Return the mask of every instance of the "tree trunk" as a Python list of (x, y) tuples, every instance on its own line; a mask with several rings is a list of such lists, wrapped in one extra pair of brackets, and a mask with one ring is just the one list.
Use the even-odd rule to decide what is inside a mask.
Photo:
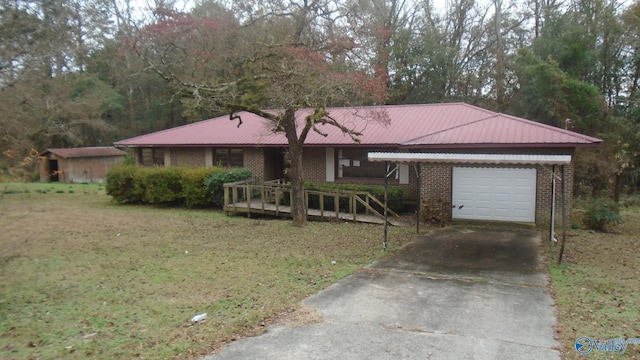
[(621, 183), (622, 173), (616, 173), (614, 174), (613, 183), (613, 199), (615, 203), (619, 203), (621, 194)]
[(307, 222), (305, 202), (304, 191), (304, 182), (302, 174), (302, 151), (301, 147), (289, 147), (289, 154), (291, 158), (290, 176), (292, 197), (291, 208), (293, 220), (293, 224), (297, 226), (306, 226)]
[(289, 146), (288, 152), (286, 160), (290, 162), (290, 166), (289, 170), (291, 185), (291, 212), (294, 226), (307, 226), (307, 221), (306, 212), (302, 171), (302, 150), (303, 143), (298, 138), (294, 108), (288, 108), (285, 112), (284, 127)]

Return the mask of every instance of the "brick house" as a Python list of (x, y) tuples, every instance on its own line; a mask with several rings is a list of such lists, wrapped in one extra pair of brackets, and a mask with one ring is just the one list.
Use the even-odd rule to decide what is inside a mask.
[[(421, 202), (440, 200), (453, 203), (463, 193), (473, 195), (464, 199), (464, 207), (452, 210), (454, 217), (508, 221), (549, 222), (553, 173), (558, 177), (560, 173), (554, 162), (545, 159), (567, 159), (563, 164), (568, 192), (567, 203), (571, 205), (573, 182), (573, 156), (577, 147), (597, 146), (601, 140), (566, 130), (460, 103), (448, 103), (327, 109), (331, 117), (362, 134), (357, 143), (334, 127), (319, 126), (327, 137), (311, 131), (306, 141), (303, 156), (303, 174), (306, 181), (322, 182), (383, 184), (386, 171), (386, 162), (369, 161), (369, 154), (374, 152), (432, 154), (448, 154), (449, 158), (435, 162), (413, 162), (397, 161), (397, 170), (390, 178), (390, 184), (403, 188), (406, 200), (414, 201), (420, 193)], [(273, 134), (267, 120), (250, 113), (240, 113), (243, 124), (224, 116), (116, 142), (115, 147), (135, 148), (137, 164), (148, 166), (235, 166), (249, 168), (257, 178), (264, 180), (282, 178), (285, 170), (284, 157), (287, 141), (283, 134)], [(482, 154), (484, 160), (480, 162), (454, 158), (456, 154)], [(298, 110), (299, 121), (303, 121), (310, 110)], [(509, 155), (509, 160), (502, 159), (499, 155)], [(479, 215), (473, 212), (481, 208)]]

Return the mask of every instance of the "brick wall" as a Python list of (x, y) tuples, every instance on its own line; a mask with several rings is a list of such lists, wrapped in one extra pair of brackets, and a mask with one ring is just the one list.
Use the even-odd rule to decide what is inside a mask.
[(303, 172), (303, 177), (305, 181), (314, 182), (326, 182), (326, 148), (305, 148), (303, 151), (303, 158), (302, 162)]
[[(303, 151), (303, 177), (305, 181), (316, 182), (322, 182), (326, 181), (326, 177), (325, 148), (305, 148)], [(255, 177), (261, 180), (264, 180), (265, 168), (264, 161), (265, 157), (264, 148), (244, 148), (244, 167), (252, 171)]]
[[(206, 167), (206, 153), (213, 150), (210, 148), (171, 148), (170, 151), (171, 166)], [(243, 159), (244, 167), (252, 171), (255, 177), (262, 179), (264, 176), (264, 150), (261, 148), (243, 148)]]
[[(303, 177), (305, 181), (318, 182), (324, 182), (326, 179), (325, 148), (305, 148), (303, 151)], [(244, 148), (244, 167), (252, 171), (257, 179), (264, 180), (265, 170), (265, 166), (264, 162), (265, 158), (265, 152), (264, 148)]]
[[(548, 224), (550, 221), (552, 197), (552, 166), (547, 166), (546, 169), (538, 166), (537, 181), (538, 200), (536, 206), (536, 218), (538, 223)], [(574, 165), (572, 162), (570, 165), (565, 166), (565, 192), (565, 203), (567, 218), (573, 205)], [(556, 179), (556, 204), (555, 221), (557, 225), (561, 225), (562, 217), (562, 180)], [(561, 167), (556, 165), (555, 174), (561, 179)]]
[(264, 179), (264, 148), (244, 148), (243, 155), (244, 168), (248, 169), (253, 172), (254, 177), (261, 181), (265, 180)]
[(170, 151), (171, 166), (205, 167), (206, 166), (205, 151), (210, 150), (206, 148), (171, 148)]
[(417, 196), (417, 176), (416, 171), (413, 164), (409, 164), (409, 184), (403, 184), (398, 186), (403, 189), (404, 200), (405, 199), (407, 203), (415, 203)]
[(420, 169), (421, 183), (420, 188), (422, 202), (428, 202), (442, 200), (449, 202), (451, 201), (452, 183), (452, 166), (448, 165), (440, 165), (436, 164), (432, 165), (425, 164), (421, 164)]

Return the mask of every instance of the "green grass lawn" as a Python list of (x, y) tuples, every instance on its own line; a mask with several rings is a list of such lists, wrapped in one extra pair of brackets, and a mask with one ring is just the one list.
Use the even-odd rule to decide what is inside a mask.
[[(74, 184), (15, 184), (0, 184), (0, 358), (14, 359), (101, 358), (188, 358), (207, 353), (234, 339), (264, 331), (263, 325), (282, 313), (291, 313), (299, 301), (382, 256), (382, 226), (342, 223), (311, 223), (305, 228), (292, 227), (289, 221), (227, 217), (218, 211), (177, 209), (116, 205), (105, 195), (103, 186)], [(619, 337), (640, 337), (640, 209), (630, 208), (622, 212), (624, 223), (613, 233), (601, 233), (584, 230), (570, 230), (563, 265), (556, 265), (559, 246), (548, 244), (547, 249), (558, 318), (558, 336), (565, 359), (583, 359), (572, 347), (580, 335), (603, 340)], [(391, 251), (415, 238), (414, 228), (390, 228)], [(640, 358), (640, 345), (629, 345), (624, 358)], [(195, 315), (207, 312), (207, 321), (193, 324), (190, 319)], [(589, 358), (611, 358), (612, 354), (592, 352)]]
[(548, 256), (559, 321), (558, 337), (563, 343), (563, 355), (564, 359), (603, 358), (640, 358), (640, 345), (629, 345), (623, 355), (592, 350), (588, 355), (581, 355), (574, 348), (576, 339), (584, 335), (597, 340), (606, 340), (616, 338), (640, 338), (640, 208), (629, 208), (621, 212), (624, 223), (619, 226), (611, 233), (602, 233), (585, 230), (570, 230), (568, 234), (563, 265), (556, 265), (560, 245), (548, 245)]
[[(176, 209), (115, 205), (104, 192), (104, 187), (96, 185), (40, 184), (0, 184), (0, 358), (16, 359), (99, 358), (188, 358), (209, 352), (238, 337), (263, 331), (262, 325), (283, 312), (290, 312), (299, 301), (382, 256), (382, 226), (347, 223), (311, 223), (305, 228), (292, 227), (287, 220), (260, 220), (226, 216), (219, 211)], [(392, 251), (415, 238), (414, 228), (390, 228), (390, 243)], [(206, 321), (194, 324), (189, 319), (200, 313), (208, 313)]]

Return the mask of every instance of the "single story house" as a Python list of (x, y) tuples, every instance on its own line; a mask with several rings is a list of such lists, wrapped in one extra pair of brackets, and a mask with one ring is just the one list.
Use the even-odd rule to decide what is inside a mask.
[(85, 147), (81, 148), (56, 148), (48, 149), (40, 154), (40, 159), (39, 170), (41, 182), (89, 183), (103, 183), (107, 173), (112, 166), (123, 161), (127, 153), (114, 147)]
[[(335, 127), (318, 126), (327, 136), (310, 131), (303, 152), (303, 176), (306, 181), (321, 182), (383, 184), (386, 172), (386, 162), (370, 161), (369, 153), (394, 153), (441, 154), (437, 161), (403, 161), (393, 158), (398, 170), (390, 179), (390, 184), (402, 187), (406, 198), (415, 200), (420, 193), (422, 203), (440, 201), (452, 204), (454, 218), (528, 222), (548, 222), (550, 218), (552, 179), (560, 174), (555, 164), (565, 164), (565, 181), (568, 191), (567, 203), (571, 205), (573, 182), (573, 155), (577, 147), (597, 146), (602, 140), (563, 129), (461, 103), (328, 108), (330, 116), (345, 126), (362, 134), (358, 143)], [(284, 134), (272, 132), (267, 119), (242, 111), (240, 127), (238, 120), (230, 121), (228, 115), (116, 142), (114, 146), (135, 149), (137, 163), (146, 166), (186, 165), (191, 166), (234, 166), (248, 168), (261, 180), (281, 179), (285, 170), (284, 156), (288, 147)], [(311, 110), (303, 109), (296, 113), (301, 123)], [(463, 157), (474, 154), (481, 157), (480, 161)], [(566, 161), (557, 162), (558, 156)]]

